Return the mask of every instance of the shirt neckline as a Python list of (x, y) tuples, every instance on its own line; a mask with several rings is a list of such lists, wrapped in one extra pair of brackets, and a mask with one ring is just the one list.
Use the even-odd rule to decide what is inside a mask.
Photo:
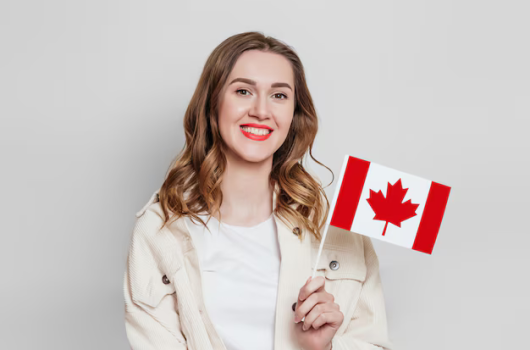
[(273, 214), (275, 213), (271, 213), (271, 214), (266, 220), (259, 223), (255, 225), (247, 227), (245, 226), (239, 226), (228, 224), (224, 222), (219, 222), (219, 221), (216, 217), (212, 216), (210, 217), (222, 226), (235, 230), (253, 230), (264, 225), (268, 223), (273, 219)]

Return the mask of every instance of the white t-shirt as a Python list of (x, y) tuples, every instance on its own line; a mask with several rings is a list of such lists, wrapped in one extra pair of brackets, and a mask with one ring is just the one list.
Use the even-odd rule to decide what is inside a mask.
[[(213, 216), (207, 224), (212, 234), (199, 222), (195, 223), (186, 217), (191, 236), (199, 257), (205, 306), (212, 321), (228, 350), (272, 350), (274, 346), (275, 311), (281, 258), (278, 244), (276, 223), (273, 214), (268, 219), (252, 227), (233, 226), (220, 222)], [(206, 222), (209, 217), (205, 215), (198, 215)]]

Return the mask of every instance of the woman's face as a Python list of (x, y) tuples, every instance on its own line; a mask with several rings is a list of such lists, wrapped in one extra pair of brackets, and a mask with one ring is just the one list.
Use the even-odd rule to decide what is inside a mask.
[(227, 80), (220, 97), (218, 123), (220, 130), (221, 136), (228, 149), (227, 159), (233, 158), (249, 162), (261, 162), (271, 158), (275, 152), (283, 143), (287, 136), (292, 120), (294, 112), (294, 77), (290, 62), (284, 57), (278, 54), (253, 50), (243, 52), (238, 59)]

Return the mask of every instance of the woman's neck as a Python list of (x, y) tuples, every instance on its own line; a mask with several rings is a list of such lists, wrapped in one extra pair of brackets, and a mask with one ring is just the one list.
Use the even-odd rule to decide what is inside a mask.
[[(221, 188), (223, 195), (223, 201), (220, 209), (222, 221), (230, 225), (241, 226), (252, 226), (260, 223), (268, 219), (272, 213), (272, 200), (273, 188), (269, 180), (272, 167), (272, 157), (262, 162), (248, 162), (241, 159), (237, 160), (231, 157), (227, 157), (227, 166), (224, 173)], [(215, 216), (219, 220), (217, 212)]]

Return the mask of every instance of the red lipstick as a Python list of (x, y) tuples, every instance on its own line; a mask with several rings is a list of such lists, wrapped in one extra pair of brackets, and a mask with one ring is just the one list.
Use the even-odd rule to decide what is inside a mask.
[(274, 130), (270, 127), (266, 125), (257, 124), (253, 123), (249, 123), (247, 124), (243, 124), (239, 126), (247, 126), (257, 128), (262, 128), (267, 129), (272, 131)]
[[(263, 141), (268, 139), (271, 135), (273, 131), (273, 129), (269, 127), (264, 125), (254, 124), (244, 124), (240, 126), (240, 130), (242, 131), (243, 135), (250, 139), (258, 141)], [(269, 134), (263, 135), (256, 135), (248, 132), (242, 129), (242, 126), (245, 126), (259, 128), (271, 130)]]

